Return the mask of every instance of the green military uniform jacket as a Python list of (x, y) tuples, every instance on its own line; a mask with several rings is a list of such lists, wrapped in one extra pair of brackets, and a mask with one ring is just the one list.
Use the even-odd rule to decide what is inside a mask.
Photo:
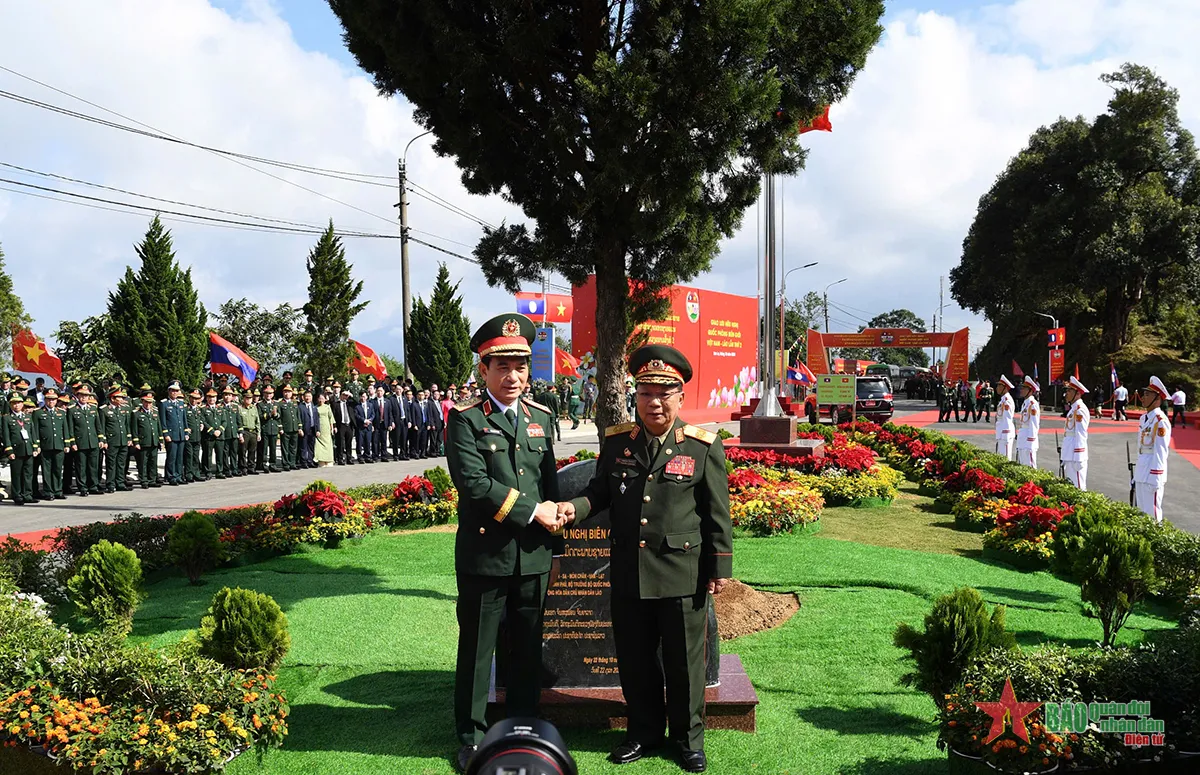
[(16, 391), (11, 389), (0, 391), (0, 396), (2, 396), (2, 405), (0, 405), (0, 416), (11, 414), (11, 406), (10, 401), (11, 397)]
[(223, 428), (223, 407), (219, 405), (209, 406), (206, 404), (199, 408), (204, 428), (203, 433), (213, 439), (221, 439), (224, 437)]
[(280, 431), (280, 422), (279, 403), (275, 400), (261, 400), (257, 406), (259, 413), (261, 431), (264, 436), (278, 436)]
[(283, 400), (278, 403), (281, 431), (285, 434), (297, 434), (300, 429), (300, 418), (298, 404), (294, 401)]
[(159, 414), (156, 407), (151, 406), (148, 410), (142, 407), (133, 412), (132, 421), (132, 432), (135, 443), (139, 445), (141, 449), (157, 449), (162, 441), (163, 434), (159, 420)]
[(259, 406), (253, 405), (239, 407), (239, 430), (243, 432), (251, 433), (257, 436), (260, 431), (260, 419)]
[(459, 523), (455, 549), (455, 567), (458, 574), (493, 576), (528, 575), (549, 572), (553, 554), (561, 550), (561, 536), (555, 536), (531, 518), (538, 502), (559, 500), (557, 472), (550, 430), (552, 420), (547, 408), (522, 398), (517, 405), (517, 430), (490, 399), (476, 399), (459, 404), (449, 411), (446, 449), (449, 472), (459, 493), (458, 513)]
[(67, 411), (60, 406), (54, 408), (42, 407), (34, 412), (39, 440), (41, 449), (48, 451), (64, 451), (69, 445), (70, 433), (67, 421)]
[(126, 446), (133, 436), (132, 417), (132, 409), (127, 406), (117, 407), (110, 404), (100, 410), (107, 444), (118, 446)]
[(241, 419), (240, 412), (240, 407), (236, 404), (227, 404), (222, 407), (221, 423), (223, 431), (221, 438), (227, 442), (231, 438), (236, 438), (239, 432)]
[(296, 389), (294, 395), (302, 399), (304, 392), (309, 392), (313, 394), (314, 398), (314, 405), (315, 403), (315, 397), (317, 393), (317, 385), (313, 382), (303, 382)]
[(29, 457), (40, 451), (40, 444), (37, 425), (32, 415), (24, 412), (19, 415), (11, 413), (0, 419), (0, 435), (3, 441), (5, 456), (12, 454), (18, 457)]
[(642, 425), (633, 422), (607, 427), (594, 478), (574, 502), (577, 524), (590, 514), (608, 508), (611, 516), (611, 584), (615, 595), (645, 599), (693, 596), (705, 590), (709, 580), (732, 577), (732, 529), (730, 520), (728, 483), (722, 442), (717, 435), (677, 419), (664, 441), (656, 460), (649, 460), (647, 433)]
[(204, 420), (204, 408), (201, 404), (195, 406), (188, 404), (185, 409), (186, 435), (188, 441), (195, 443), (200, 443), (208, 424)]
[(347, 390), (351, 393), (352, 403), (357, 404), (358, 400), (364, 389), (360, 381), (356, 380), (348, 380), (344, 387)]
[(105, 441), (105, 436), (101, 419), (98, 410), (91, 405), (75, 404), (68, 411), (68, 416), (71, 444), (75, 445), (81, 450), (87, 450), (99, 447), (99, 443)]

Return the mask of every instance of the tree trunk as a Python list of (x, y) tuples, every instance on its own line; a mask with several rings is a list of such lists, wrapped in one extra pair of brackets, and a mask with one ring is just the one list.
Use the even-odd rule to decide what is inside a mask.
[(1120, 286), (1110, 287), (1106, 293), (1102, 337), (1105, 351), (1112, 353), (1118, 350), (1128, 342), (1128, 331), (1130, 315), (1141, 299), (1145, 282), (1144, 276), (1130, 277)]
[(610, 425), (625, 422), (628, 418), (623, 380), (626, 371), (625, 350), (626, 315), (629, 289), (625, 269), (623, 245), (613, 242), (600, 246), (596, 264), (596, 374), (598, 385), (595, 422), (599, 440), (603, 443), (603, 429)]

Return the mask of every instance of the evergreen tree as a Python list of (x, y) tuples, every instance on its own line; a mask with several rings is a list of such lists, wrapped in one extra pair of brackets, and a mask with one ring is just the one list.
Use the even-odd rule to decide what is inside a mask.
[(466, 190), (481, 195), (500, 193), (524, 212), (529, 224), (505, 224), (486, 233), (473, 252), (488, 282), (513, 291), (553, 270), (577, 285), (596, 274), (596, 364), (600, 390), (596, 427), (602, 428), (626, 417), (624, 379), (627, 339), (636, 324), (653, 318), (647, 312), (663, 287), (688, 280), (709, 268), (722, 239), (733, 235), (758, 197), (762, 170), (795, 175), (805, 163), (797, 127), (845, 96), (882, 31), (883, 0), (780, 0), (773, 2), (670, 0), (616, 0), (588, 3), (439, 0), (328, 0), (343, 27), (346, 45), (383, 94), (403, 94), (414, 107), (417, 120), (436, 135), (436, 152), (456, 158)]
[(470, 325), (462, 310), (462, 297), (458, 293), (459, 282), (451, 285), (448, 267), (443, 263), (440, 267), (428, 305), (419, 297), (414, 304), (410, 320), (407, 349), (409, 366), (416, 380), (422, 385), (459, 383), (468, 377), (473, 360), (469, 344), (471, 333)]
[(367, 302), (355, 303), (362, 291), (363, 283), (354, 281), (351, 274), (352, 265), (346, 260), (344, 248), (335, 234), (332, 219), (307, 257), (306, 264), (309, 275), (309, 301), (302, 307), (306, 322), (303, 334), (296, 340), (300, 363), (313, 370), (316, 375), (344, 374), (354, 351), (349, 338), (350, 322), (367, 306)]
[(3, 251), (0, 247), (0, 367), (8, 368), (11, 364), (12, 340), (12, 331), (14, 327), (28, 327), (32, 320), (25, 311), (21, 298), (13, 291), (13, 282), (5, 267)]
[(109, 337), (110, 319), (107, 313), (89, 317), (80, 322), (63, 320), (53, 335), (57, 343), (56, 353), (62, 361), (64, 381), (68, 383), (78, 380), (97, 385), (105, 378), (114, 376), (120, 368), (113, 357)]
[(208, 356), (207, 313), (193, 286), (190, 270), (182, 270), (176, 262), (170, 233), (155, 215), (143, 240), (135, 249), (142, 265), (136, 275), (130, 266), (114, 292), (110, 292), (108, 306), (108, 334), (113, 358), (135, 388), (145, 382), (161, 395), (170, 381), (178, 379), (184, 386), (200, 384)]

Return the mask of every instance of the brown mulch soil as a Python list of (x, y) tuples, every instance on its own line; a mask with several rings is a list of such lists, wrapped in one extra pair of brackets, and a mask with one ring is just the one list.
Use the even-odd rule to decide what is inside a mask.
[(436, 525), (418, 529), (402, 529), (389, 531), (393, 535), (403, 535), (417, 533), (457, 533), (458, 526), (455, 522), (450, 524)]
[(779, 627), (800, 609), (800, 602), (794, 594), (779, 594), (760, 591), (732, 579), (721, 593), (713, 596), (721, 640), (726, 640)]

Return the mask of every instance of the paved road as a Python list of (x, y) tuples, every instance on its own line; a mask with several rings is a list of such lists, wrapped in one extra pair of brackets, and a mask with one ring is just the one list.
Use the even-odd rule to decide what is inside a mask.
[[(446, 467), (445, 457), (422, 460), (339, 466), (211, 481), (173, 487), (169, 486), (87, 497), (69, 496), (67, 499), (17, 507), (9, 501), (0, 505), (0, 535), (49, 530), (61, 526), (83, 524), (133, 512), (148, 514), (180, 513), (192, 509), (220, 508), (276, 500), (280, 495), (296, 492), (315, 479), (325, 479), (342, 487), (381, 482), (390, 483), (439, 465)], [(582, 448), (598, 451), (598, 443), (594, 426), (589, 422), (571, 432), (569, 423), (563, 422), (563, 441), (555, 447), (557, 457), (565, 457)]]
[[(1130, 476), (1126, 465), (1125, 446), (1129, 442), (1132, 457), (1136, 463), (1137, 420), (1118, 422), (1106, 419), (1093, 419), (1090, 423), (1088, 488), (1121, 502), (1128, 502)], [(1163, 501), (1165, 518), (1183, 529), (1200, 534), (1200, 469), (1174, 447), (1168, 461), (1168, 480)], [(936, 423), (936, 405), (931, 402), (902, 400), (897, 401), (896, 422), (908, 422), (939, 430), (971, 442), (988, 450), (994, 449), (994, 430), (981, 418), (979, 423)], [(1055, 430), (1062, 437), (1065, 420), (1048, 412), (1043, 415), (1038, 462), (1040, 468), (1058, 473), (1058, 458), (1054, 437)], [(1176, 430), (1176, 447), (1186, 447), (1200, 440), (1200, 430)]]

